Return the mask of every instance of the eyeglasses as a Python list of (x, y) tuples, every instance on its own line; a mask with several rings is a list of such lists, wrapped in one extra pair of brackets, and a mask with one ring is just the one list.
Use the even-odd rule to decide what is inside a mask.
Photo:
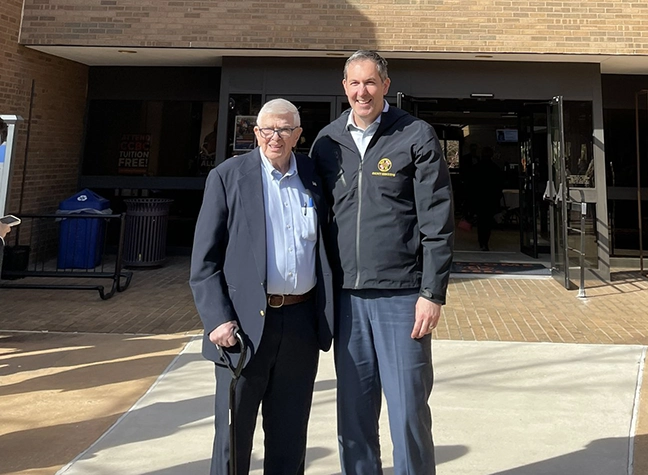
[(299, 127), (285, 127), (277, 129), (271, 128), (258, 128), (259, 132), (262, 137), (267, 139), (271, 139), (274, 135), (276, 133), (282, 138), (286, 139), (290, 137), (293, 131)]

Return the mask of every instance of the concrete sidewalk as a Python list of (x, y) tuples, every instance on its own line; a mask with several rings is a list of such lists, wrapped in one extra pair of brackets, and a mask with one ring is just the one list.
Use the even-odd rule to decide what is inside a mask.
[[(602, 470), (601, 456), (616, 463), (609, 475), (628, 474), (620, 460), (634, 460), (634, 475), (648, 474), (648, 390), (642, 389), (638, 410), (628, 402), (633, 396), (629, 381), (637, 382), (636, 363), (648, 340), (648, 280), (634, 272), (618, 272), (610, 283), (588, 281), (586, 299), (576, 298), (576, 291), (567, 291), (554, 280), (471, 275), (451, 279), (441, 322), (434, 335), (437, 384), (432, 398), (440, 475), (513, 473), (519, 475), (588, 473), (590, 460)], [(104, 302), (94, 292), (0, 289), (0, 475), (53, 475), (96, 441), (146, 392), (201, 326), (188, 285), (189, 257), (173, 257), (162, 269), (136, 270), (130, 289)], [(183, 475), (205, 473), (210, 453), (213, 386), (211, 365), (201, 360), (192, 344), (143, 401), (102, 441), (69, 469), (99, 475), (151, 473)], [(308, 474), (339, 472), (335, 439), (334, 378), (329, 353), (323, 357), (311, 425)], [(630, 454), (633, 410), (639, 412), (634, 453)], [(126, 435), (132, 416), (151, 412), (152, 417), (146, 417)], [(124, 465), (117, 469), (105, 465), (106, 450)], [(389, 466), (389, 438), (384, 435), (385, 459)], [(257, 470), (263, 457), (257, 450), (254, 455)], [(96, 459), (86, 472), (77, 468)], [(128, 449), (138, 454), (129, 459)]]
[[(559, 475), (615, 475), (632, 473), (634, 433), (645, 346), (532, 343), (433, 341), (437, 384), (430, 402), (434, 416), (439, 475)], [(213, 375), (212, 364), (201, 359), (199, 339), (193, 339), (149, 390), (118, 422), (84, 453), (59, 471), (59, 475), (106, 475), (110, 474), (149, 475), (195, 475), (208, 473), (212, 436)], [(330, 352), (323, 355), (317, 379), (309, 435), (306, 473), (312, 475), (339, 474), (335, 429), (335, 376)], [(393, 474), (387, 416), (384, 409), (381, 424), (385, 475)], [(257, 430), (251, 474), (262, 474), (262, 434)]]
[(190, 335), (125, 335), (99, 334), (0, 332), (0, 474), (52, 475), (95, 441), (150, 388), (191, 339)]

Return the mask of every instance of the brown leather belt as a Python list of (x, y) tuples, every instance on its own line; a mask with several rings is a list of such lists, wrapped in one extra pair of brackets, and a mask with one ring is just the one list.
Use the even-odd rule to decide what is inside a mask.
[(311, 298), (314, 293), (314, 289), (311, 289), (310, 291), (304, 294), (298, 295), (294, 295), (288, 294), (284, 295), (278, 294), (267, 294), (267, 298), (268, 306), (272, 308), (280, 308), (284, 306), (292, 305), (303, 302)]

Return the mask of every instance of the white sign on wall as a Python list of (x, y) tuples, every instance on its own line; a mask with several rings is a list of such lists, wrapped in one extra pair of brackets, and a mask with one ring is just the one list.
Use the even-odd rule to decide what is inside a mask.
[(8, 196), (11, 167), (15, 139), (15, 135), (17, 122), (22, 120), (22, 117), (14, 115), (0, 115), (0, 149), (0, 216), (4, 216), (6, 204)]

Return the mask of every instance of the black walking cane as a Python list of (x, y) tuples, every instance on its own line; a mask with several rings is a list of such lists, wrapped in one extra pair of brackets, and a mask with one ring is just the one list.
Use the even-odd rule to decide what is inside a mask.
[(232, 375), (229, 391), (229, 425), (230, 447), (229, 475), (238, 475), (237, 468), (236, 437), (236, 429), (235, 425), (236, 417), (236, 388), (238, 380), (245, 364), (247, 349), (242, 332), (237, 329), (235, 335), (240, 345), (240, 355), (237, 366), (234, 366), (229, 358), (225, 356), (223, 349), (219, 345), (217, 347), (221, 357), (221, 360), (225, 362)]

